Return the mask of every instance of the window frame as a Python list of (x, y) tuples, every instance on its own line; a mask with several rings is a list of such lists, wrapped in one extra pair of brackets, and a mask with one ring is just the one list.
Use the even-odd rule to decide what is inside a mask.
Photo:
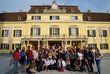
[(53, 36), (59, 36), (60, 34), (60, 28), (58, 27), (50, 27), (50, 35)]
[(16, 30), (14, 30), (14, 35), (12, 36), (17, 37), (21, 37), (22, 35), (22, 30), (18, 29)]
[(2, 37), (8, 37), (9, 35), (9, 30), (5, 29), (3, 29), (2, 32)]
[[(70, 27), (69, 30), (69, 35), (72, 36), (78, 36), (79, 34), (79, 28), (77, 27)], [(75, 31), (73, 35), (72, 30), (72, 29), (74, 29), (76, 32)]]
[(50, 16), (50, 20), (60, 20), (60, 16)]
[(31, 36), (36, 37), (36, 36), (40, 36), (41, 31), (40, 33), (41, 28), (39, 27), (32, 27), (31, 30)]
[(31, 19), (35, 21), (36, 20), (41, 20), (41, 16), (32, 16)]
[(108, 51), (109, 47), (108, 43), (102, 43), (101, 42), (100, 47), (101, 50), (106, 49), (107, 49)]
[(107, 30), (100, 30), (99, 33), (99, 37), (107, 37)]
[(7, 43), (1, 43), (1, 49), (5, 49), (9, 50), (9, 44)]
[(88, 29), (87, 32), (87, 36), (90, 37), (96, 37), (96, 30), (92, 29)]
[(78, 16), (71, 16), (71, 20), (73, 21), (77, 21), (78, 20)]
[(92, 44), (88, 44), (88, 48), (96, 49), (97, 48), (97, 44), (95, 43), (90, 43)]
[(12, 44), (12, 49), (16, 50), (16, 48), (22, 49), (21, 48), (21, 43), (16, 43)]

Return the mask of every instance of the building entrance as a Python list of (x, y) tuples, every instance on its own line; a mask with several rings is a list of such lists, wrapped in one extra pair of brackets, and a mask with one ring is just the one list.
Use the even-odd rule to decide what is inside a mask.
[(72, 41), (72, 46), (76, 46), (77, 48), (81, 48), (81, 41)]
[(31, 46), (38, 47), (38, 41), (29, 41), (29, 43)]
[(48, 41), (49, 48), (52, 48), (53, 45), (57, 46), (55, 47), (61, 46), (62, 48), (62, 41)]

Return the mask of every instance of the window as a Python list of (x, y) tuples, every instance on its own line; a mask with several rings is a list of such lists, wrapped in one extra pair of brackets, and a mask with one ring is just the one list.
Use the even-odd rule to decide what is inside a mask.
[(110, 26), (109, 28), (109, 34), (110, 32)]
[(108, 49), (108, 44), (107, 43), (104, 43), (100, 44), (100, 49)]
[(41, 16), (32, 16), (32, 20), (41, 20)]
[(35, 9), (35, 13), (38, 13), (40, 11), (37, 9)]
[(36, 36), (40, 35), (40, 28), (38, 28), (34, 27), (36, 28), (31, 28), (31, 36)]
[(59, 28), (55, 27), (56, 28), (52, 27), (54, 28), (50, 28), (50, 35), (54, 36), (58, 36), (59, 34)]
[(76, 16), (71, 16), (71, 20), (73, 21), (78, 20), (78, 17)]
[(74, 35), (72, 36), (79, 35), (79, 31), (78, 28), (77, 28), (71, 27), (73, 28), (69, 28), (69, 35)]
[(21, 37), (22, 33), (22, 30), (14, 30), (14, 37)]
[(91, 21), (91, 17), (89, 15), (87, 18), (88, 21)]
[(93, 49), (97, 48), (97, 44), (88, 44), (88, 48), (92, 48)]
[(59, 16), (50, 16), (50, 20), (59, 20), (60, 19)]
[(12, 45), (12, 49), (16, 50), (16, 48), (22, 49), (21, 48), (21, 44), (17, 44), (19, 43), (15, 44)]
[(1, 49), (9, 49), (9, 44), (4, 43), (2, 44), (1, 45)]
[(2, 37), (8, 37), (9, 35), (9, 30), (2, 30)]
[(71, 12), (74, 12), (74, 9), (71, 9)]
[(107, 30), (100, 30), (99, 32), (99, 36), (102, 37), (107, 37)]
[(88, 29), (90, 30), (87, 30), (88, 36), (89, 37), (96, 37), (96, 31), (92, 29)]
[(22, 20), (21, 19), (20, 15), (18, 18), (18, 21)]

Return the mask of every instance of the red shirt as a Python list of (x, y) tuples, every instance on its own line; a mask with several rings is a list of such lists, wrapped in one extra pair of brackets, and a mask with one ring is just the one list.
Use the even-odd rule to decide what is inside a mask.
[(33, 54), (32, 50), (27, 50), (27, 58), (33, 58)]
[(20, 58), (20, 53), (15, 51), (13, 55), (14, 60), (18, 61)]

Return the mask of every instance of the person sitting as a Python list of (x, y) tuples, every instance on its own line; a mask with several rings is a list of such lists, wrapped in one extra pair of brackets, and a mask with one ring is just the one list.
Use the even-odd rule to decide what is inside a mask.
[(31, 73), (35, 74), (36, 73), (36, 69), (35, 60), (33, 59), (27, 67), (26, 71), (27, 73), (28, 74), (33, 74)]
[(44, 69), (47, 71), (51, 70), (50, 69), (50, 62), (48, 58), (44, 59), (45, 64), (44, 65)]
[(38, 61), (37, 70), (39, 72), (43, 70), (44, 68), (44, 58), (40, 58)]

